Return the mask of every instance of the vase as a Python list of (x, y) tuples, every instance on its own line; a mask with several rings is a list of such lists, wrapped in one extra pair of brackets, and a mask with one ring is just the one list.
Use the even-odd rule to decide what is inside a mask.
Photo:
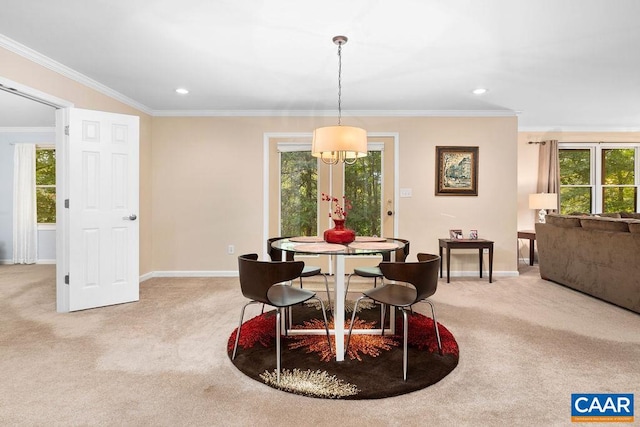
[(324, 240), (329, 243), (347, 244), (353, 242), (355, 239), (355, 231), (345, 227), (345, 219), (333, 219), (334, 224), (334, 228), (328, 229), (324, 231)]

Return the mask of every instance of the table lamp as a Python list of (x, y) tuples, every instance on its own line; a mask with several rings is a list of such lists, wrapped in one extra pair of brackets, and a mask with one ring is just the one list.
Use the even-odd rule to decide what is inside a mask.
[(557, 193), (536, 193), (529, 195), (529, 209), (539, 209), (538, 220), (539, 223), (545, 223), (546, 209), (557, 209)]

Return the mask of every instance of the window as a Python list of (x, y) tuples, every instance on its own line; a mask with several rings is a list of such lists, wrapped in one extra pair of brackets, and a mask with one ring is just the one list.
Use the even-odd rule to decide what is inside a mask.
[(38, 146), (36, 149), (36, 171), (35, 171), (37, 215), (37, 220), (38, 224), (56, 224), (56, 163), (55, 148), (48, 146)]
[(319, 187), (320, 167), (325, 166), (310, 154), (311, 144), (302, 142), (278, 142), (277, 147), (279, 155), (279, 207), (280, 226), (279, 236), (319, 235), (319, 215), (327, 215), (326, 206), (318, 206), (319, 195), (321, 191), (330, 192), (329, 187), (334, 186), (333, 194), (340, 196), (343, 192), (343, 185), (345, 195), (351, 202), (353, 209), (348, 213), (348, 227), (357, 230), (360, 235), (382, 235), (383, 172), (382, 168), (384, 143), (370, 143), (368, 156), (360, 159), (354, 164), (344, 168), (344, 184), (342, 178), (335, 176), (333, 183), (328, 176), (328, 166), (323, 169), (325, 190)]
[(579, 213), (636, 212), (638, 208), (637, 189), (640, 183), (638, 177), (639, 164), (637, 144), (560, 144), (559, 150), (560, 184), (560, 210), (562, 214)]
[(636, 149), (629, 149), (618, 148), (614, 149), (602, 149), (601, 155), (602, 173), (602, 192), (603, 212), (635, 212), (637, 204), (637, 188), (635, 176)]
[(280, 191), (281, 236), (312, 236), (317, 235), (318, 190), (317, 185), (317, 159), (311, 155), (311, 151), (285, 151), (280, 154), (281, 158), (280, 165), (281, 170), (280, 177)]
[(353, 207), (348, 216), (349, 228), (357, 230), (359, 234), (367, 236), (381, 236), (382, 166), (382, 151), (369, 151), (368, 155), (345, 168), (345, 196), (351, 203)]

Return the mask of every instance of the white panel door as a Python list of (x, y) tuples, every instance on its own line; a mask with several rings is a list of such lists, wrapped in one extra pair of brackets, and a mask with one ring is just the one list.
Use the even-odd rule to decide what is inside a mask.
[(139, 197), (139, 117), (71, 108), (69, 116), (69, 216), (69, 309), (73, 311), (139, 300), (139, 223), (138, 219)]

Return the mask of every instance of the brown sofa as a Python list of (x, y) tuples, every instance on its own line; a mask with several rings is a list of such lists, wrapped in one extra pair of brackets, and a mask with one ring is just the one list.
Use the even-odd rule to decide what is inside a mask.
[(640, 214), (622, 214), (628, 218), (612, 218), (593, 216), (548, 214), (545, 224), (535, 224), (540, 274), (543, 279), (550, 280), (625, 308), (640, 314)]

